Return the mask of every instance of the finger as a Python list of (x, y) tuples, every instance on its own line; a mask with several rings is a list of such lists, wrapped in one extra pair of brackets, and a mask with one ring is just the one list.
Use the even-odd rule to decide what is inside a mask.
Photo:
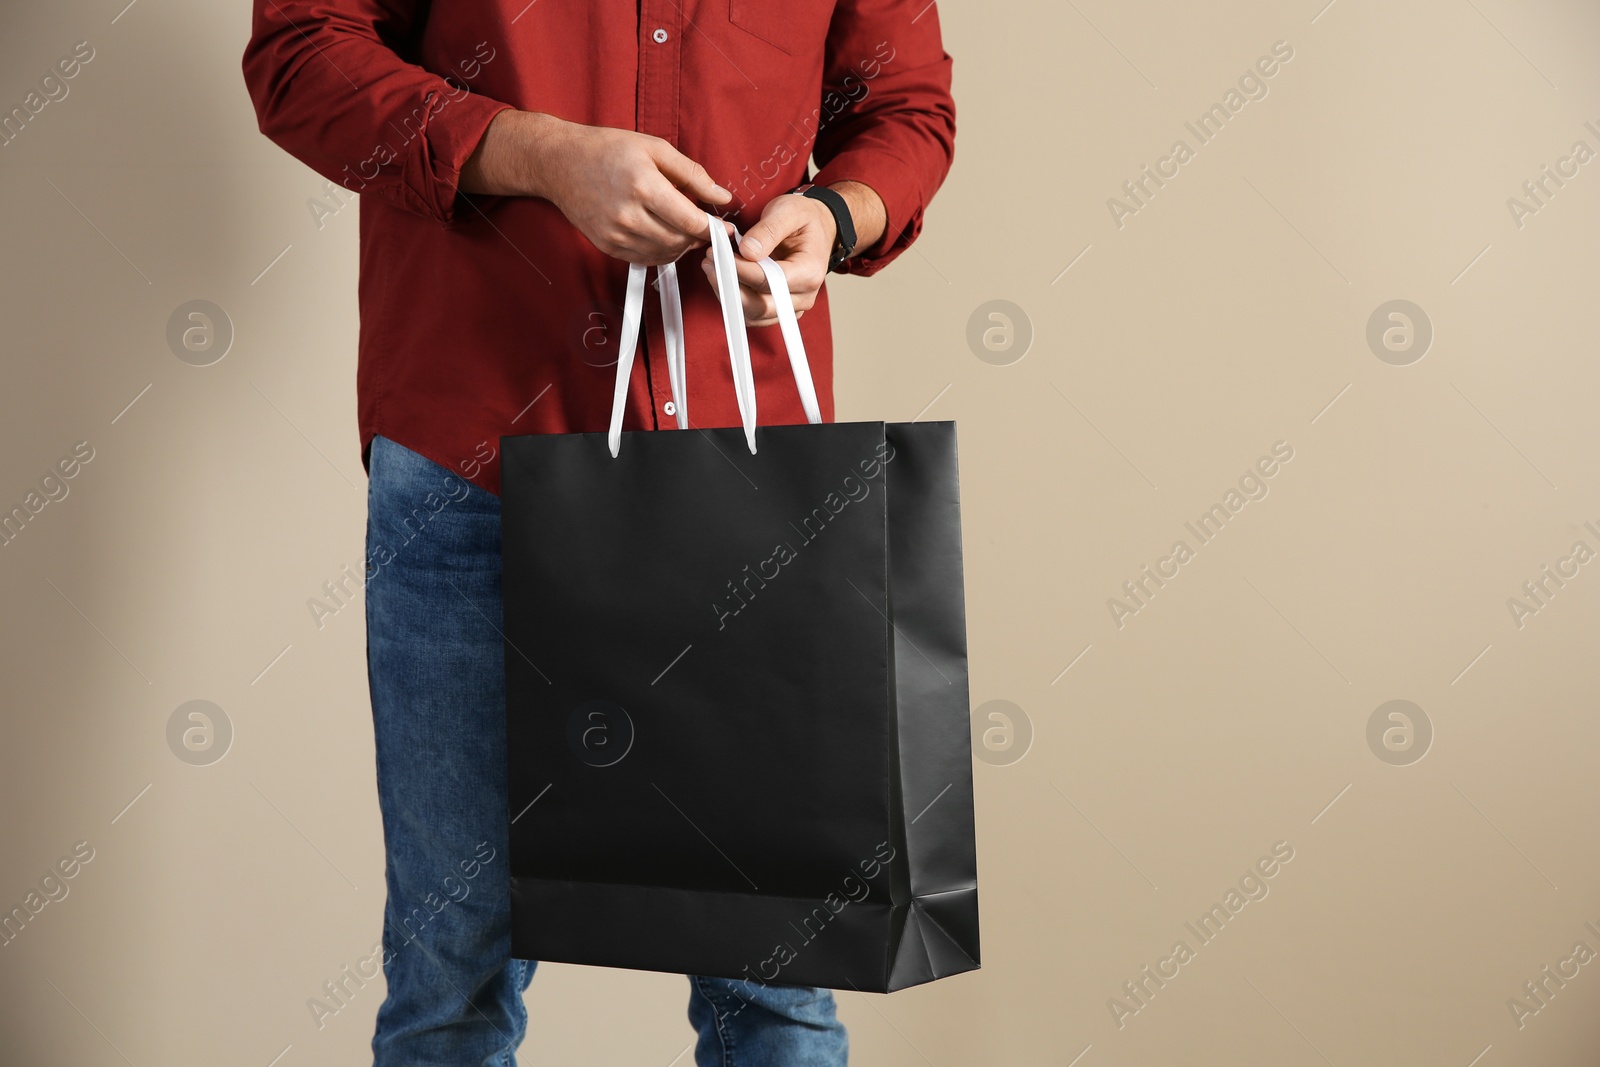
[[(775, 321), (775, 298), (771, 294), (769, 283), (764, 271), (758, 265), (739, 262), (738, 273), (742, 288), (765, 299), (762, 308), (767, 312), (762, 322), (751, 321), (750, 325), (769, 325)], [(819, 294), (822, 274), (814, 272), (818, 280), (815, 286), (808, 287), (803, 280), (791, 280), (790, 299), (798, 317), (815, 304)], [(714, 271), (708, 254), (701, 265), (715, 286)], [(788, 263), (778, 262), (779, 269), (785, 271), (786, 279), (795, 268)], [(753, 279), (752, 272), (760, 277)]]
[(791, 302), (798, 316), (800, 314), (814, 306), (819, 295), (819, 290), (801, 290), (797, 289), (791, 291)]
[(660, 174), (651, 174), (642, 180), (635, 190), (636, 202), (652, 215), (663, 225), (691, 240), (703, 241), (709, 238), (706, 212), (699, 208)]
[(762, 217), (745, 235), (739, 246), (739, 254), (747, 260), (756, 260), (768, 255), (794, 234), (801, 231), (814, 221), (810, 208), (810, 202), (801, 197), (783, 195), (770, 202)]
[(743, 312), (747, 325), (768, 325), (776, 321), (776, 310), (774, 298), (770, 293), (756, 291), (741, 285), (740, 296)]
[(652, 156), (661, 172), (679, 189), (690, 196), (714, 204), (725, 204), (732, 200), (731, 192), (715, 183), (702, 165), (682, 154), (667, 141), (659, 139), (650, 143)]
[[(769, 325), (776, 321), (776, 297), (767, 292), (755, 293), (745, 288), (744, 291), (751, 299), (746, 300), (747, 314), (759, 312), (761, 321), (750, 320), (750, 325)], [(809, 292), (793, 291), (790, 297), (790, 305), (794, 310), (797, 318), (816, 304), (817, 292)], [(759, 300), (759, 308), (755, 305)]]
[(719, 301), (721, 297), (721, 284), (709, 252), (702, 262), (702, 269)]
[[(826, 256), (815, 249), (806, 246), (782, 257), (774, 257), (774, 262), (784, 274), (784, 278), (791, 293), (796, 294), (815, 291), (821, 287), (826, 277)], [(761, 292), (771, 292), (771, 287), (765, 271), (759, 263), (738, 257), (735, 262), (736, 272), (742, 284)]]
[(644, 257), (634, 261), (649, 265), (671, 262), (679, 258), (695, 244), (694, 240), (668, 227), (650, 213), (641, 210), (618, 219), (616, 231), (611, 235), (612, 242)]
[(658, 232), (640, 233), (620, 231), (613, 234), (609, 243), (619, 250), (609, 253), (639, 265), (658, 266), (679, 261), (690, 248), (685, 239), (669, 230), (662, 229)]
[[(741, 284), (739, 290), (742, 311), (747, 325), (771, 325), (777, 321), (774, 299), (769, 292), (753, 290)], [(702, 269), (720, 300), (720, 285), (709, 254), (701, 261)]]
[[(757, 263), (752, 263), (741, 259), (736, 255), (733, 259), (734, 271), (741, 285), (763, 292), (769, 291), (765, 273)], [(710, 276), (715, 277), (715, 262), (712, 252), (708, 249), (703, 258), (702, 264)], [(732, 235), (733, 224), (724, 219), (722, 221), (726, 230)]]
[(827, 252), (818, 248), (804, 247), (780, 258), (774, 258), (774, 263), (782, 270), (789, 290), (798, 299), (803, 294), (815, 294), (823, 285), (827, 272)]
[(664, 246), (672, 245), (686, 248), (692, 246), (696, 240), (692, 235), (683, 233), (680, 229), (647, 208), (640, 206), (630, 209), (624, 209), (617, 221), (622, 231), (637, 241)]
[(642, 213), (650, 222), (654, 239), (664, 246), (670, 246), (676, 250), (676, 254), (680, 256), (692, 249), (706, 245), (708, 241), (708, 236), (703, 225), (698, 233), (686, 234), (680, 229), (658, 216), (647, 208), (641, 208)]
[(735, 258), (735, 272), (742, 286), (761, 293), (770, 293), (770, 284), (764, 271), (759, 263), (753, 262), (739, 258)]

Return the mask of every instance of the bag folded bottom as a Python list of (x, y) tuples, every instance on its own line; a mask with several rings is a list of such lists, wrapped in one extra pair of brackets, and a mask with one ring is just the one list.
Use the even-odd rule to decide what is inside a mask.
[(900, 903), (848, 897), (842, 892), (819, 898), (535, 878), (512, 875), (512, 956), (542, 961), (660, 971), (747, 980), (753, 984), (800, 985), (884, 993), (978, 968), (978, 964), (951, 935), (977, 923), (976, 887), (966, 887)]

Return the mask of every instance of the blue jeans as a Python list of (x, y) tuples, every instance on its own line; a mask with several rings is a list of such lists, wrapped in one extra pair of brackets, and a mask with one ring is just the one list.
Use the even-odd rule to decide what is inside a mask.
[[(537, 963), (510, 957), (509, 881), (499, 541), (499, 499), (444, 467), (379, 435), (371, 449), (365, 597), (369, 679), (375, 730), (378, 792), (385, 834), (387, 899), (382, 939), (387, 996), (379, 1010), (373, 1043), (375, 1067), (511, 1067), (528, 1020), (522, 999)], [(841, 1067), (847, 1062), (847, 1036), (829, 990), (690, 976), (689, 1019), (699, 1034), (694, 1058), (698, 1067)]]

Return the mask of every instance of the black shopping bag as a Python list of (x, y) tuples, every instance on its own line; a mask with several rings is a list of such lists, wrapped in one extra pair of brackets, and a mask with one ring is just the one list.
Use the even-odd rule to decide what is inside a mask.
[[(955, 424), (819, 423), (794, 323), (784, 325), (812, 424), (757, 428), (740, 309), (724, 307), (745, 424), (742, 428), (619, 433), (620, 413), (642, 301), (643, 269), (631, 270), (612, 433), (503, 437), (501, 513), (511, 855), (512, 955), (525, 958), (885, 992), (978, 968), (979, 938)], [(660, 287), (668, 330), (675, 331), (676, 280), (664, 271)], [(712, 241), (724, 293), (731, 293), (731, 249)], [(674, 337), (672, 382), (682, 412), (682, 337)]]

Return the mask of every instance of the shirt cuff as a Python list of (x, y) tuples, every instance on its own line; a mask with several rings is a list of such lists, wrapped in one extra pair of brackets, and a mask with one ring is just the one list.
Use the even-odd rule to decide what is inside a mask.
[(865, 276), (876, 273), (906, 250), (921, 232), (925, 202), (919, 183), (912, 171), (880, 150), (858, 149), (845, 151), (831, 160), (812, 179), (813, 184), (828, 185), (842, 181), (856, 181), (869, 187), (878, 194), (887, 214), (884, 235), (872, 246), (859, 249), (846, 261), (840, 272)]
[[(426, 116), (417, 142), (406, 155), (401, 186), (409, 207), (441, 223), (448, 224), (456, 219), (461, 169), (480, 143), (491, 120), (510, 105), (468, 92), (452, 98), (444, 89), (434, 89), (425, 94)], [(474, 204), (485, 206), (499, 198), (474, 197)]]

